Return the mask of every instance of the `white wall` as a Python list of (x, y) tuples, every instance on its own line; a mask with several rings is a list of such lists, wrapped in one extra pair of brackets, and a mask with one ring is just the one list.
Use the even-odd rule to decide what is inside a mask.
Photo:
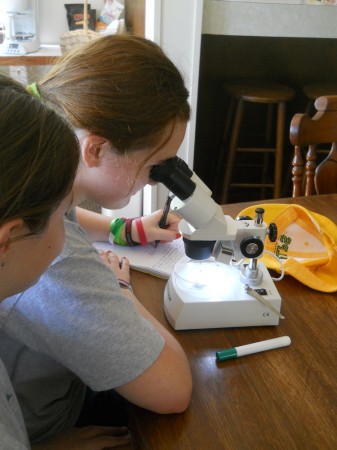
[(337, 38), (336, 22), (337, 18), (337, 6), (319, 2), (314, 3), (302, 0), (263, 0), (244, 0), (205, 0), (203, 14), (203, 33), (217, 35), (250, 36), (281, 37)]

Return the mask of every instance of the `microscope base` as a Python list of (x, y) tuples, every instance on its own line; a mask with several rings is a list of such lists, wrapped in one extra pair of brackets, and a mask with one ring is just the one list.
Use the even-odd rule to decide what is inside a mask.
[[(202, 295), (200, 286), (184, 288), (176, 273), (172, 274), (166, 286), (164, 296), (164, 309), (167, 319), (175, 330), (218, 328), (279, 325), (279, 316), (266, 306), (246, 292), (245, 286), (240, 280), (240, 270), (226, 265), (220, 270), (225, 270), (227, 274), (222, 281), (221, 287), (214, 292), (212, 296)], [(281, 308), (281, 298), (267, 269), (261, 262), (259, 266), (263, 276), (259, 285), (252, 287), (256, 289), (264, 289), (267, 293), (263, 296), (279, 313)]]

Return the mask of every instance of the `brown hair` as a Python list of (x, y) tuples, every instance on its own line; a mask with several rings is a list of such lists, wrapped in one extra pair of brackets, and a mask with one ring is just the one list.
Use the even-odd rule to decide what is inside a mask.
[(79, 155), (78, 142), (73, 132), (65, 122), (55, 112), (27, 93), (23, 86), (8, 77), (0, 75), (0, 221), (0, 225), (15, 218), (22, 218), (34, 234), (43, 231), (51, 214), (71, 189), (76, 174), (79, 161)]
[(60, 113), (64, 115), (74, 128), (81, 128), (108, 139), (113, 147), (119, 152), (141, 149), (158, 143), (161, 133), (166, 126), (178, 120), (189, 121), (190, 109), (188, 102), (188, 92), (184, 85), (183, 78), (178, 70), (157, 44), (144, 38), (127, 35), (108, 35), (89, 42), (66, 54), (38, 84), (38, 88), (44, 101), (51, 105)]

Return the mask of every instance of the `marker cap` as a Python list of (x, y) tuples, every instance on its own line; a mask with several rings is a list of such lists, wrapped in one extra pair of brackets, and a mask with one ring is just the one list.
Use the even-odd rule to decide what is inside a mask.
[(219, 361), (223, 361), (225, 360), (237, 358), (237, 352), (235, 348), (228, 348), (230, 349), (221, 350), (216, 352), (216, 359)]

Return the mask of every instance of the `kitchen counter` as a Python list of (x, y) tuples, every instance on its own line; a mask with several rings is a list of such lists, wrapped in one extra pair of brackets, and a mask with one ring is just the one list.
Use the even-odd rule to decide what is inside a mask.
[(0, 44), (0, 66), (9, 66), (7, 65), (16, 66), (21, 66), (28, 65), (26, 66), (41, 65), (48, 65), (53, 63), (57, 58), (61, 56), (61, 51), (59, 45), (41, 45), (39, 50), (36, 52), (28, 53), (24, 55), (6, 54), (2, 53), (2, 47)]

